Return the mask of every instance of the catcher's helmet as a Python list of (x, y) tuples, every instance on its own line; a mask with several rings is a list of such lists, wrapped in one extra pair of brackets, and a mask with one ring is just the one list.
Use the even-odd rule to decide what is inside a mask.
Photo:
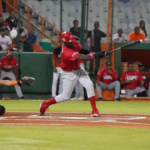
[(5, 112), (5, 107), (1, 105), (0, 106), (0, 116), (2, 116)]
[(76, 36), (74, 36), (69, 32), (63, 32), (61, 36), (61, 41), (64, 42), (70, 42), (68, 43), (73, 42), (74, 42), (75, 39), (76, 41)]

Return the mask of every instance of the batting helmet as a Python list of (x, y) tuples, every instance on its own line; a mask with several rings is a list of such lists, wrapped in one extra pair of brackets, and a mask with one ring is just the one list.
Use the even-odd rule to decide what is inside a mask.
[(1, 105), (0, 106), (0, 116), (2, 116), (5, 112), (5, 107)]
[(74, 36), (69, 32), (65, 32), (63, 33), (62, 33), (61, 37), (61, 41), (64, 42), (74, 42), (75, 39), (76, 41), (76, 36)]

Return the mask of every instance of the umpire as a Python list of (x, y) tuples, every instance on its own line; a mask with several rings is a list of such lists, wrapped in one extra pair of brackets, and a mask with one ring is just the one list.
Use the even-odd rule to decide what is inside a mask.
[[(91, 31), (89, 31), (88, 36), (89, 38), (90, 36), (90, 51), (95, 52), (96, 52), (96, 53), (101, 51), (101, 40), (102, 36), (104, 39), (106, 36), (106, 35), (103, 31), (99, 30), (99, 28), (100, 26), (98, 21), (95, 21), (94, 24), (94, 29)], [(90, 76), (92, 76), (96, 77), (97, 75), (97, 74), (99, 67), (100, 63), (100, 59), (98, 58), (96, 59), (95, 60), (95, 69), (94, 71), (94, 66), (92, 60), (90, 63)]]
[(1, 105), (0, 106), (0, 116), (4, 115), (5, 111), (5, 107)]

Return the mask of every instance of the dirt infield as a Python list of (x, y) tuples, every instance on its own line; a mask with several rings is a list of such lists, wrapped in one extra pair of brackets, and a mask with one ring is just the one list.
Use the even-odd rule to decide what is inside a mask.
[(91, 117), (89, 113), (48, 113), (44, 116), (38, 116), (38, 113), (34, 112), (6, 112), (5, 115), (1, 116), (0, 117), (0, 125), (18, 125), (41, 126), (106, 126), (123, 127), (127, 127), (146, 128), (150, 128), (150, 115), (134, 114), (108, 114), (110, 113), (105, 114), (101, 114), (101, 116), (99, 117)]

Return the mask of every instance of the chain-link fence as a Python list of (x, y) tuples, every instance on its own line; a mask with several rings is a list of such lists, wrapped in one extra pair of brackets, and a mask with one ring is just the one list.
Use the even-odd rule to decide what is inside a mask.
[[(107, 50), (111, 49), (111, 40), (110, 36), (111, 32), (111, 23), (112, 1), (110, 0), (51, 0), (14, 0), (10, 2), (3, 0), (6, 5), (6, 11), (5, 16), (10, 14), (7, 13), (11, 10), (15, 12), (19, 23), (16, 29), (18, 30), (18, 37), (15, 42), (16, 42), (18, 50), (25, 51), (31, 51), (31, 45), (34, 52), (35, 51), (42, 51), (41, 49), (48, 51), (53, 51), (51, 50), (59, 45), (59, 37), (62, 32), (66, 31), (70, 31), (73, 35), (77, 36), (77, 40), (82, 44), (82, 46), (90, 51), (97, 52), (103, 50)], [(98, 70), (101, 63), (102, 67), (109, 58), (111, 57), (107, 57), (100, 62), (98, 58), (94, 63), (92, 62), (87, 62), (86, 67), (87, 71), (96, 76)], [(24, 46), (23, 40), (25, 40), (24, 34), (26, 34), (26, 40), (32, 44), (27, 44)], [(36, 40), (34, 35), (34, 34), (36, 35)]]
[[(145, 29), (142, 29), (148, 40), (150, 37), (150, 32), (146, 27), (148, 27), (150, 23), (149, 15), (150, 9), (150, 0), (143, 0), (143, 3), (139, 0), (87, 0), (38, 0), (14, 0), (10, 1), (2, 0), (3, 10), (8, 13), (4, 13), (4, 17), (7, 18), (9, 10), (13, 10), (20, 13), (22, 15), (18, 15), (19, 21), (22, 20), (23, 26), (28, 30), (31, 26), (37, 35), (37, 45), (43, 38), (47, 38), (51, 40), (51, 46), (54, 47), (59, 44), (59, 39), (60, 31), (70, 31), (71, 27), (74, 35), (78, 36), (79, 40), (88, 50), (97, 39), (97, 47), (93, 49), (96, 51), (100, 48), (100, 41), (99, 37), (91, 38), (94, 34), (94, 22), (98, 24), (99, 22), (99, 29), (107, 35), (102, 34), (101, 42), (103, 47), (103, 43), (110, 42), (113, 35), (117, 33), (117, 32), (120, 27), (125, 35), (126, 33), (127, 41), (129, 33), (133, 31), (135, 26), (140, 26), (139, 24), (142, 19), (145, 22)], [(82, 27), (80, 28), (74, 27), (73, 21), (75, 21), (75, 26)], [(112, 36), (111, 33), (111, 26), (112, 28)], [(112, 19), (113, 19), (113, 23), (111, 24)], [(113, 12), (113, 18), (111, 18)]]

